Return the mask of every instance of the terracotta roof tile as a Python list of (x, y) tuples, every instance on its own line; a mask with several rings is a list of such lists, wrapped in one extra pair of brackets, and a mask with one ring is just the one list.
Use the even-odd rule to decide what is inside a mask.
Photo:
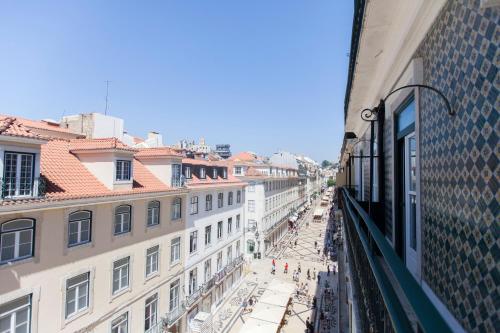
[(46, 139), (46, 137), (34, 133), (28, 128), (21, 123), (16, 117), (4, 116), (0, 116), (0, 135), (1, 135), (30, 138), (37, 139)]
[(120, 150), (134, 152), (138, 150), (125, 144), (116, 138), (100, 138), (98, 139), (74, 139), (70, 140), (69, 150), (73, 152), (74, 151), (99, 150), (105, 150), (109, 149), (114, 150)]
[(138, 152), (134, 156), (138, 158), (145, 157), (154, 157), (169, 156), (174, 156), (179, 157), (183, 156), (176, 151), (168, 147), (159, 147), (157, 148), (138, 148)]
[(46, 181), (46, 193), (45, 197), (22, 200), (8, 200), (1, 202), (2, 206), (28, 203), (65, 200), (72, 199), (81, 199), (97, 197), (116, 196), (143, 193), (149, 193), (162, 192), (174, 190), (163, 183), (157, 178), (142, 164), (138, 160), (134, 160), (133, 168), (134, 172), (133, 177), (133, 187), (129, 190), (114, 190), (109, 189), (96, 178), (80, 161), (70, 150), (74, 140), (54, 139), (41, 146), (41, 175)]

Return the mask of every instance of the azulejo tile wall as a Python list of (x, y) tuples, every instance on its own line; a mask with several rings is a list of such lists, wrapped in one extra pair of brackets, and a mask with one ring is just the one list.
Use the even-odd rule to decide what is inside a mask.
[(424, 82), (439, 89), (447, 96), (456, 112), (456, 116), (450, 117), (438, 96), (427, 90), (421, 90), (420, 122), (421, 126), (421, 158), (422, 260), (423, 278), (466, 330), (474, 332), (500, 332), (499, 314), (500, 300), (500, 203), (500, 148), (499, 141), (500, 79), (498, 71), (500, 63), (499, 43), (500, 39), (499, 8), (480, 9), (480, 1), (454, 0), (448, 2), (415, 55), (424, 59)]

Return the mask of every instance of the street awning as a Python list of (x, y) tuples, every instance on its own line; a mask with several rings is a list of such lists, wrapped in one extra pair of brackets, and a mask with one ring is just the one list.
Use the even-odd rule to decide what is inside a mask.
[(243, 326), (240, 330), (239, 333), (256, 333), (254, 332), (263, 333), (274, 333), (278, 332), (279, 324), (270, 322), (263, 321), (251, 318), (249, 318), (245, 320), (245, 324)]
[(315, 216), (313, 217), (322, 217), (324, 213), (324, 209), (322, 208), (316, 208), (314, 211), (313, 215)]

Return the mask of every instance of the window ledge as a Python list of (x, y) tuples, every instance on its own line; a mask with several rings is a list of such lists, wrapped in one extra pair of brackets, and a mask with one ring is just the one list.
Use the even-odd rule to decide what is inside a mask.
[(68, 249), (69, 252), (75, 251), (82, 248), (92, 247), (93, 245), (92, 241), (87, 242), (72, 245), (68, 245), (67, 249)]
[(63, 327), (64, 327), (77, 319), (81, 317), (90, 313), (90, 306), (87, 306), (87, 308), (78, 312), (73, 314), (66, 318), (66, 317), (64, 318)]
[(111, 297), (110, 303), (114, 301), (117, 298), (127, 293), (129, 293), (133, 290), (132, 289), (129, 284), (129, 286), (128, 287), (118, 291), (117, 292), (112, 294)]
[(180, 259), (179, 259), (175, 261), (170, 263), (170, 268), (173, 268), (177, 266), (178, 265), (180, 265), (181, 261)]
[(149, 230), (154, 230), (160, 228), (161, 224), (162, 223), (157, 223), (159, 224), (147, 225), (146, 226), (146, 231)]
[(126, 236), (127, 235), (131, 236), (129, 235), (131, 235), (131, 231), (125, 231), (127, 232), (116, 233), (118, 234), (114, 234), (112, 235), (116, 238), (122, 238)]
[(34, 261), (35, 257), (33, 255), (32, 257), (28, 257), (20, 259), (18, 259), (10, 261), (0, 262), (0, 268), (4, 267), (8, 267), (10, 268), (17, 265), (28, 263)]
[(145, 276), (144, 284), (145, 284), (151, 280), (155, 278), (160, 276), (160, 274), (159, 270), (155, 272), (150, 274), (149, 276)]

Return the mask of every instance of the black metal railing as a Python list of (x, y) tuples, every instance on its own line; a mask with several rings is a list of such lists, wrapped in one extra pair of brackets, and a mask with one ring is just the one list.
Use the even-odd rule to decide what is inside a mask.
[(13, 200), (31, 198), (39, 198), (45, 196), (46, 192), (46, 181), (44, 177), (37, 177), (33, 178), (22, 179), (14, 178), (0, 178), (0, 188), (1, 198), (7, 200)]
[[(450, 328), (413, 276), (408, 270), (369, 215), (353, 197), (348, 189), (342, 187), (342, 207), (347, 249), (350, 259), (350, 265), (353, 284), (358, 296), (357, 302), (360, 316), (361, 332), (411, 332), (416, 330), (420, 332), (451, 332)], [(408, 304), (405, 311), (402, 304)]]

